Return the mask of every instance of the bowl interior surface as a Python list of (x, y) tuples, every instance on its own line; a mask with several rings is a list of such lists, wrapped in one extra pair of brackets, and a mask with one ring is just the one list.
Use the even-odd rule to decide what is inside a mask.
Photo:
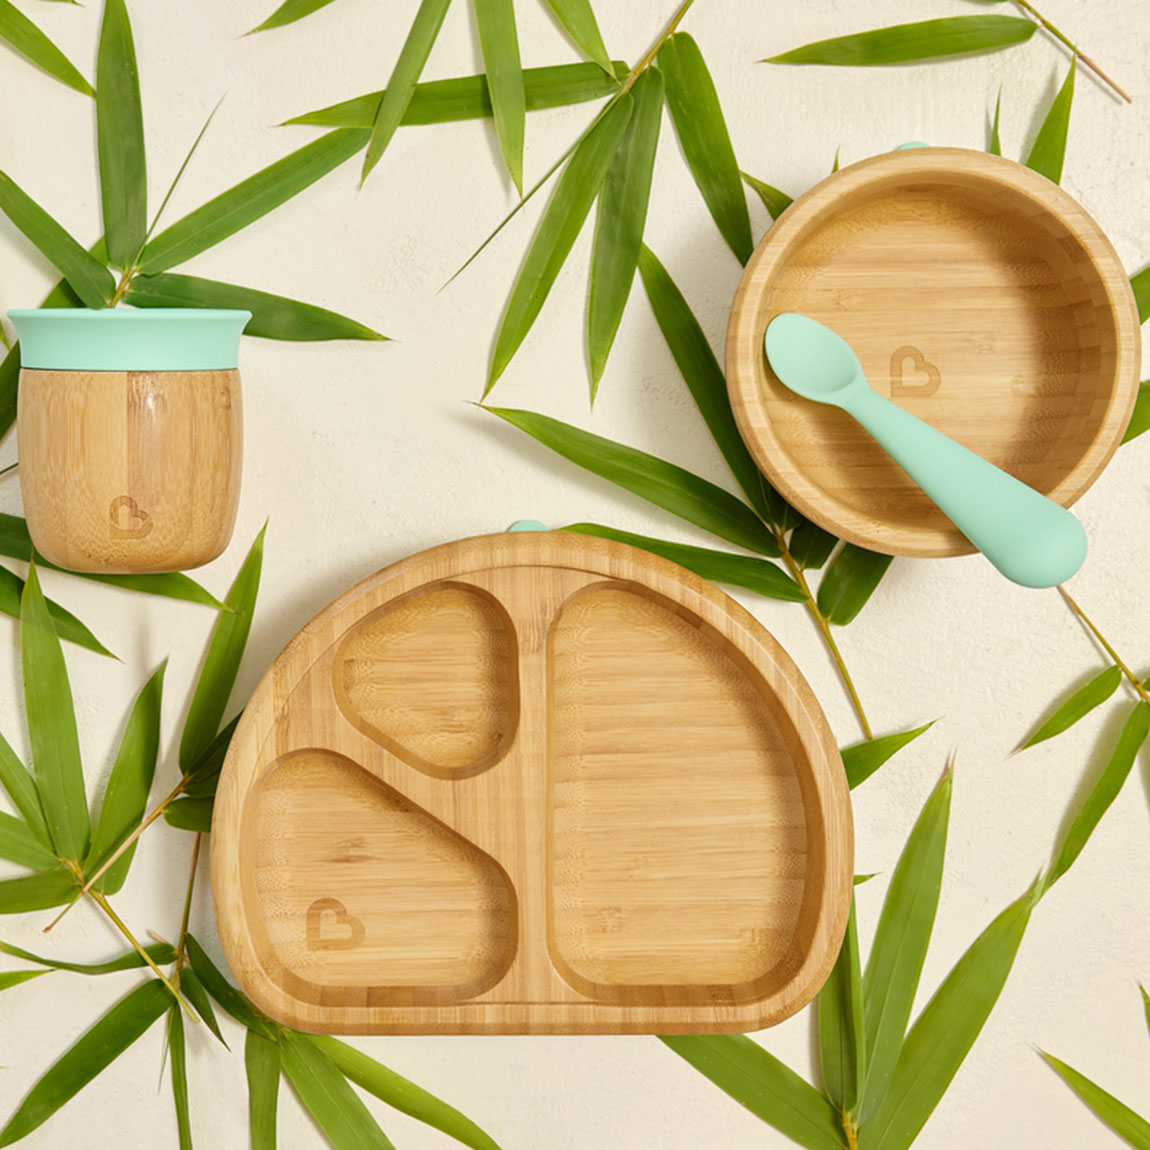
[(858, 544), (894, 554), (953, 555), (974, 550), (945, 516), (859, 425), (842, 411), (798, 398), (773, 376), (761, 347), (766, 325), (780, 311), (802, 312), (831, 327), (851, 344), (875, 390), (1066, 507), (1093, 482), (1119, 442), (1137, 387), (1137, 356), (1126, 347), (1133, 340), (1110, 269), (1098, 267), (1097, 252), (1114, 253), (1089, 216), (1058, 188), (1039, 180), (1055, 198), (1035, 195), (1034, 175), (1006, 161), (958, 151), (992, 161), (966, 170), (952, 162), (925, 167), (884, 157), (836, 188), (833, 179), (800, 200), (769, 233), (748, 269), (736, 304), (727, 356), (732, 396), (745, 438), (766, 474), (790, 501), (825, 528)]

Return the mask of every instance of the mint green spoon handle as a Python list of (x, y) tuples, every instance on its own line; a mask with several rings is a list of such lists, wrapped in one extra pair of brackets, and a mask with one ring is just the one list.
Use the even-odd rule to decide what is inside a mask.
[(1055, 586), (1072, 576), (1084, 561), (1087, 545), (1084, 530), (1075, 515), (865, 386), (851, 389), (839, 399), (842, 407), (860, 423), (1002, 574), (1018, 584), (1037, 588)]

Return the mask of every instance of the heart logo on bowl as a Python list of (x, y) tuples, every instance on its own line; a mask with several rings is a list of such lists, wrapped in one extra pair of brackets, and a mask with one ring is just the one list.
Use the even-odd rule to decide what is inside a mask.
[[(361, 920), (349, 913), (343, 903), (334, 898), (322, 898), (314, 901), (308, 908), (306, 924), (307, 946), (309, 950), (344, 950), (359, 946), (365, 938), (365, 928)], [(324, 936), (324, 916), (329, 913), (334, 915), (336, 928), (346, 928), (347, 933)]]
[(110, 534), (112, 539), (141, 539), (149, 535), (153, 527), (150, 515), (139, 507), (135, 499), (127, 495), (120, 495), (112, 501), (109, 508), (110, 526)]
[(934, 394), (939, 388), (941, 381), (941, 374), (939, 368), (928, 360), (919, 349), (911, 345), (900, 346), (892, 355), (890, 368), (891, 392), (892, 398), (901, 396), (908, 397), (926, 397)]

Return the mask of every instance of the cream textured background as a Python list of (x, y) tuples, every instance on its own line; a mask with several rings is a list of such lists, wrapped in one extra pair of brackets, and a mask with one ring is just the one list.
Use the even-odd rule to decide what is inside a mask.
[[(234, 700), (239, 704), (292, 633), (337, 594), (378, 567), (428, 546), (534, 516), (555, 525), (581, 518), (703, 543), (689, 528), (567, 465), (467, 404), (479, 397), (497, 321), (538, 210), (527, 212), (448, 290), (437, 289), (514, 202), (489, 124), (402, 129), (364, 191), (354, 162), (250, 229), (203, 256), (189, 270), (311, 300), (362, 319), (397, 338), (393, 344), (286, 345), (247, 340), (242, 355), (247, 423), (245, 485), (233, 547), (200, 576), (222, 594), (261, 522), (271, 517), (259, 610)], [(1025, 888), (1046, 859), (1072, 800), (1117, 732), (1110, 710), (1047, 746), (1010, 759), (1009, 750), (1055, 697), (1103, 666), (1096, 651), (1054, 593), (1016, 589), (976, 558), (898, 562), (842, 644), (878, 731), (941, 720), (856, 794), (857, 870), (884, 872), (858, 895), (865, 949), (897, 854), (951, 747), (958, 759), (946, 877), (920, 1004), (992, 916)], [(1036, 1055), (1035, 1045), (1053, 1050), (1142, 1111), (1150, 1111), (1150, 1053), (1136, 981), (1150, 978), (1150, 837), (1145, 756), (1081, 859), (1037, 911), (1000, 1004), (919, 1142), (923, 1149), (1117, 1146)], [(923, 68), (848, 70), (767, 68), (754, 60), (822, 36), (974, 9), (958, 0), (830, 0), (772, 6), (756, 0), (699, 0), (683, 26), (699, 40), (718, 86), (742, 167), (796, 194), (826, 174), (839, 144), (844, 164), (911, 139), (981, 148), (1000, 84), (1006, 154), (1020, 156), (1068, 63), (1043, 35), (1006, 54)], [(382, 85), (416, 4), (342, 0), (296, 26), (241, 40), (274, 0), (132, 1), (155, 204), (213, 103), (227, 97), (173, 203), (170, 220), (314, 136), (312, 130), (272, 128), (286, 117)], [(651, 1038), (375, 1038), (364, 1048), (470, 1114), (508, 1150), (745, 1150), (788, 1145)], [(588, 410), (582, 340), (590, 227), (493, 399), (572, 421), (728, 481), (638, 289), (633, 294), (593, 417)], [(1120, 105), (1081, 71), (1064, 183), (1101, 221), (1130, 272), (1150, 262), (1150, 32), (1143, 0), (1043, 0), (1042, 7), (1135, 95), (1134, 107)], [(119, 664), (68, 648), (90, 786), (102, 787), (130, 700), (159, 659), (170, 656), (159, 794), (175, 779), (173, 735), (213, 619), (209, 610), (123, 594), (46, 572), (43, 584), (122, 656)], [(85, 242), (99, 233), (91, 103), (0, 50), (0, 164)], [(1134, 666), (1150, 670), (1148, 437), (1125, 449), (1079, 506), (1092, 548), (1072, 590)], [(718, 348), (739, 270), (690, 181), (668, 122), (660, 150), (647, 239), (679, 282)], [(132, 982), (57, 974), (3, 994), (0, 1024), (0, 1115), (6, 1117), (43, 1069)], [(31, 1147), (175, 1145), (168, 1083), (156, 1094), (162, 1036), (159, 1027), (25, 1144)], [(191, 1036), (192, 1119), (199, 1146), (227, 1149), (247, 1145), (241, 1032), (229, 1025), (230, 1057), (202, 1033)], [(164, 826), (148, 833), (118, 907), (133, 926), (176, 934), (191, 838)], [(860, 735), (814, 629), (800, 607), (743, 597), (809, 676), (843, 744)], [(0, 922), (0, 938), (88, 961), (120, 949), (102, 919), (82, 908), (45, 940), (41, 914)], [(23, 239), (0, 219), (0, 308), (34, 305), (54, 277)], [(90, 76), (100, 9), (18, 1)], [(596, 4), (611, 54), (637, 59), (673, 5)], [(588, 105), (529, 118), (527, 178), (540, 175), (590, 117)], [(469, 5), (457, 0), (429, 65), (429, 79), (480, 70)], [(24, 750), (15, 626), (0, 618), (0, 727)], [(518, 3), (525, 64), (553, 63), (573, 56), (542, 4)], [(810, 1073), (811, 1017), (808, 1012), (757, 1038), (802, 1073)], [(454, 1143), (372, 1102), (400, 1150), (434, 1150)], [(282, 1147), (317, 1147), (321, 1139), (285, 1088), (280, 1109)], [(193, 929), (214, 945), (206, 870), (195, 897)], [(17, 483), (0, 483), (0, 510), (19, 511)], [(0, 449), (0, 466), (14, 458), (14, 435)], [(752, 205), (757, 236), (767, 219)]]

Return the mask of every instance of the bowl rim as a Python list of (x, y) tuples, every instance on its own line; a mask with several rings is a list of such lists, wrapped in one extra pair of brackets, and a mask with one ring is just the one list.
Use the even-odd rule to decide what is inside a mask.
[(857, 162), (825, 178), (793, 202), (763, 236), (743, 271), (732, 305), (725, 348), (728, 393), (740, 433), (762, 473), (797, 510), (823, 528), (856, 545), (887, 554), (920, 557), (945, 557), (975, 553), (973, 545), (954, 527), (923, 527), (879, 519), (841, 503), (798, 470), (775, 467), (774, 458), (786, 455), (766, 413), (754, 365), (762, 354), (763, 326), (758, 319), (759, 303), (768, 285), (810, 227), (832, 217), (843, 197), (891, 179), (921, 176), (937, 183), (945, 175), (969, 186), (995, 185), (1029, 201), (1041, 216), (1054, 219), (1081, 245), (1106, 297), (1114, 323), (1116, 351), (1109, 401), (1097, 433), (1076, 465), (1046, 494), (1068, 508), (1093, 485), (1120, 445), (1138, 394), (1141, 341), (1137, 307), (1128, 277), (1111, 242), (1094, 219), (1068, 192), (1038, 173), (1009, 159), (972, 149), (952, 147), (924, 147), (884, 153)]

